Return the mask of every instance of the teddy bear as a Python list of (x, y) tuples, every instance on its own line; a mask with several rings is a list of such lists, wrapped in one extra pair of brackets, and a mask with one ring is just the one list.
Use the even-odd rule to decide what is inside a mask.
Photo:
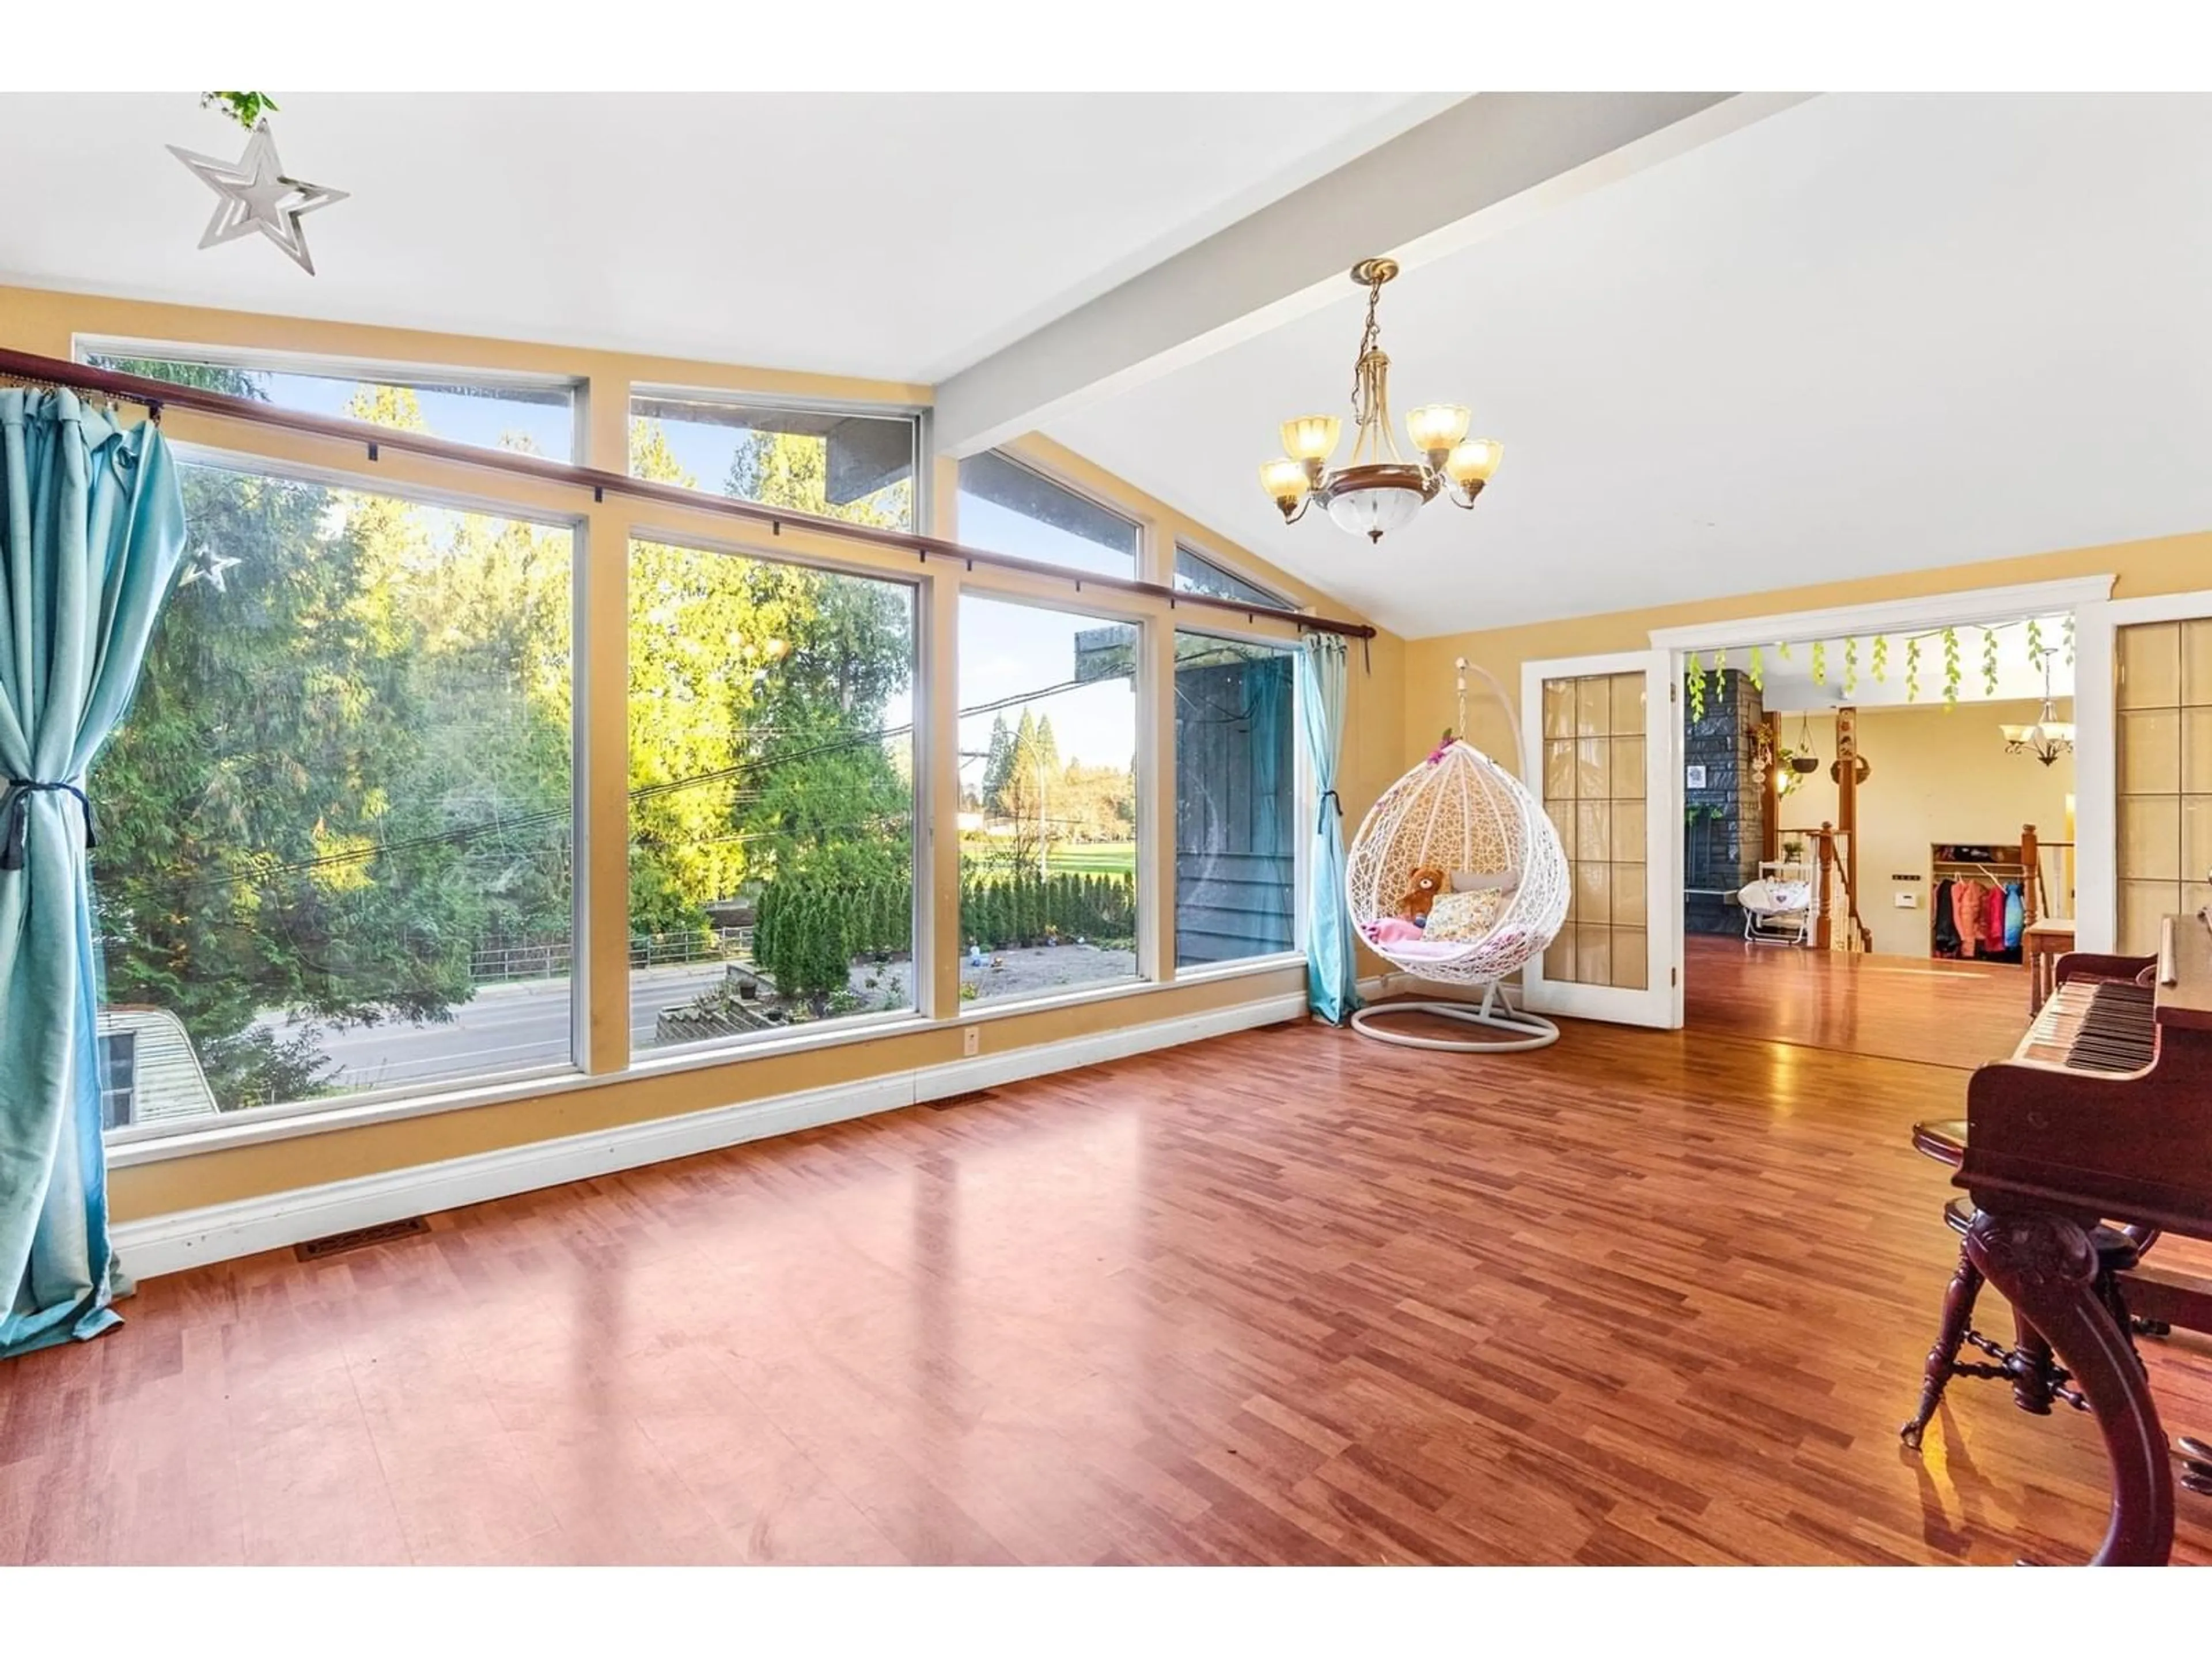
[(1412, 872), (1412, 890), (1400, 901), (1399, 914), (1406, 919), (1425, 924), (1437, 895), (1445, 890), (1447, 878), (1443, 869), (1423, 866)]

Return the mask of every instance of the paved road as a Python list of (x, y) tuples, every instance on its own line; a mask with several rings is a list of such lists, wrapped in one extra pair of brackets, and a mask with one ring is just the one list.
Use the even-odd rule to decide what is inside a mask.
[[(382, 1024), (323, 1032), (317, 1047), (341, 1067), (331, 1081), (346, 1089), (366, 1089), (568, 1062), (571, 1053), (571, 994), (565, 979), (485, 988), (470, 1002), (455, 1008), (451, 1022)], [(634, 970), (630, 981), (632, 1042), (639, 1048), (649, 1043), (661, 1010), (690, 1000), (723, 976), (720, 963)], [(285, 1030), (282, 1018), (262, 1022), (275, 1030)]]

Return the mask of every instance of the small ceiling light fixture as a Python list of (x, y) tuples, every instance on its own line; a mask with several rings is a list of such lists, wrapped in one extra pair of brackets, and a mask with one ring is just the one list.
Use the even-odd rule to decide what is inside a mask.
[(2054, 651), (2046, 648), (2039, 654), (2044, 678), (2044, 694), (2037, 721), (2027, 726), (2001, 723), (2007, 753), (2032, 755), (2047, 768), (2062, 754), (2073, 752), (2075, 730), (2074, 723), (2057, 720), (2051, 690), (2051, 659)]
[(1412, 410), (1406, 421), (1410, 440), (1424, 460), (1409, 464), (1398, 451), (1391, 428), (1387, 383), (1389, 359), (1380, 347), (1376, 309), (1382, 286), (1400, 273), (1395, 260), (1370, 258), (1352, 268), (1351, 279), (1370, 290), (1365, 322), (1356, 363), (1352, 399), (1357, 433), (1347, 465), (1332, 471), (1327, 465), (1340, 435), (1340, 419), (1332, 416), (1304, 416), (1284, 422), (1280, 430), (1285, 455), (1261, 467), (1261, 483), (1288, 522), (1297, 522), (1316, 499), (1340, 526), (1378, 543), (1384, 532), (1402, 526), (1440, 492), (1462, 508), (1470, 508), (1499, 464), (1503, 447), (1492, 438), (1467, 438), (1471, 412), (1462, 404), (1430, 404)]

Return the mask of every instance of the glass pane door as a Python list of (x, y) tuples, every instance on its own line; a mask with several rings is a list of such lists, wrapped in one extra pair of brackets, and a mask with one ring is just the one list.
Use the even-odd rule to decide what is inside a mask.
[(2117, 629), (2118, 949), (2124, 954), (2147, 955), (2158, 950), (2161, 917), (2194, 912), (2212, 900), (2212, 617), (2142, 623)]
[(1535, 729), (1528, 736), (1530, 777), (1559, 836), (1571, 875), (1569, 909), (1560, 933), (1525, 976), (1525, 994), (1531, 1009), (1655, 1025), (1679, 1024), (1669, 913), (1654, 890), (1653, 872), (1666, 870), (1658, 780), (1671, 776), (1666, 681), (1658, 653), (1528, 665), (1524, 672), (1524, 708)]

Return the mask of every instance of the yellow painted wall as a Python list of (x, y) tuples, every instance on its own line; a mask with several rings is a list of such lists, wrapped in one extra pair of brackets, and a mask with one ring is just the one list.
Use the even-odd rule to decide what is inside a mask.
[[(2039, 702), (2031, 700), (1861, 708), (1858, 712), (1859, 747), (1871, 770), (1857, 797), (1861, 912), (1871, 932), (1876, 953), (1926, 957), (1929, 951), (1930, 844), (1969, 842), (2008, 844), (2018, 841), (2023, 823), (2035, 824), (2040, 841), (2066, 840), (2067, 799), (2075, 787), (2073, 757), (2063, 754), (2048, 768), (2029, 757), (2005, 753), (1999, 724), (2027, 725), (2038, 718)], [(1784, 830), (1815, 827), (1837, 817), (1837, 790), (1824, 765), (1784, 799), (1779, 822)], [(1823, 763), (1835, 759), (1833, 714), (1791, 714), (1783, 721), (1784, 740), (1796, 748), (1802, 726)], [(2051, 891), (2057, 914), (2072, 914), (2063, 891)], [(1893, 901), (1899, 892), (1912, 896), (1915, 908), (1899, 910)], [(2070, 699), (2058, 699), (2058, 718), (2071, 718)], [(2057, 886), (2056, 859), (2046, 862), (2047, 879)]]
[[(122, 1222), (901, 1072), (960, 1058), (963, 1026), (946, 1019), (919, 1031), (724, 1060), (678, 1070), (628, 1072), (625, 734), (627, 546), (632, 533), (834, 564), (862, 574), (917, 574), (913, 556), (788, 529), (773, 544), (726, 517), (617, 498), (596, 504), (580, 493), (389, 451), (370, 465), (359, 445), (252, 428), (172, 409), (164, 425), (173, 441), (351, 474), (373, 487), (441, 491), (575, 520), (585, 531), (583, 623), (576, 646), (587, 755), (598, 761), (579, 777), (586, 803), (586, 920), (595, 994), (586, 1040), (590, 1081), (530, 1097), (131, 1164), (112, 1174), (112, 1214)], [(720, 389), (794, 398), (927, 404), (927, 386), (0, 287), (0, 345), (67, 359), (79, 334), (443, 368), (563, 374), (586, 381), (587, 464), (626, 471), (629, 386), (635, 383)], [(1303, 990), (1304, 969), (1275, 968), (981, 1021), (986, 1054), (1191, 1015)], [(1057, 445), (1036, 438), (1012, 446), (1027, 459), (1139, 520), (1145, 532), (1144, 575), (1164, 580), (1176, 537), (1302, 604), (1342, 617), (1345, 609), (1297, 580)], [(1341, 787), (1351, 824), (1401, 768), (1403, 643), (1387, 635), (1354, 651)], [(1066, 600), (1066, 584), (933, 561), (921, 578), (932, 651), (949, 649), (961, 590)], [(1156, 839), (1172, 831), (1172, 754), (1153, 754), (1148, 830)], [(1203, 615), (1146, 596), (1114, 595), (1094, 607), (1170, 624)], [(933, 705), (945, 738), (931, 761), (949, 818), (950, 676)], [(957, 846), (944, 835), (930, 875), (940, 912), (957, 892)], [(933, 532), (957, 538), (951, 466), (934, 472)], [(1153, 902), (1149, 912), (1155, 961), (1170, 963), (1171, 909)], [(1294, 627), (1221, 617), (1219, 623), (1263, 639), (1294, 640)], [(939, 951), (938, 1006), (957, 1010), (951, 957)]]

